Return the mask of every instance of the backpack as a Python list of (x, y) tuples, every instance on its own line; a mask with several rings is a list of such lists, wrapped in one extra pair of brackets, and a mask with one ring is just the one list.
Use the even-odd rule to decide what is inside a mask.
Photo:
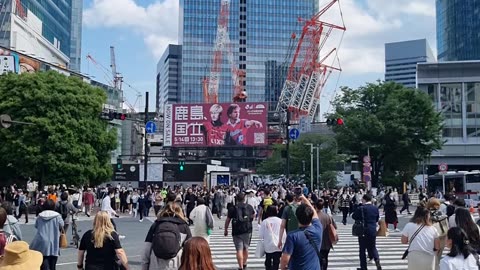
[(238, 235), (252, 232), (252, 221), (251, 217), (253, 214), (249, 209), (247, 204), (243, 204), (235, 206), (236, 214), (233, 220), (233, 230), (235, 235)]
[(168, 260), (175, 258), (182, 247), (180, 229), (179, 231), (178, 224), (171, 221), (158, 221), (154, 231), (152, 242), (152, 249), (154, 252), (155, 256), (161, 259)]
[(433, 227), (435, 227), (440, 237), (447, 235), (449, 228), (448, 216), (446, 215), (441, 215), (437, 214), (434, 212), (435, 213), (431, 213), (431, 219)]
[(16, 235), (12, 234), (2, 231), (0, 233), (0, 256), (3, 256), (4, 254), (4, 250), (7, 244), (11, 243), (11, 242), (19, 240), (14, 236)]
[(296, 216), (296, 211), (298, 207), (298, 204), (294, 203), (293, 203), (289, 205), (287, 209), (287, 222), (286, 231), (288, 232), (298, 229), (298, 220)]
[(59, 203), (59, 213), (60, 213), (63, 220), (65, 220), (68, 216), (68, 212), (67, 205), (62, 203)]

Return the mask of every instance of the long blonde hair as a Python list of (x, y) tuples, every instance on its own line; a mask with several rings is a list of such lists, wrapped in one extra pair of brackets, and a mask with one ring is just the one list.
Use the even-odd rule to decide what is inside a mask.
[(96, 215), (94, 219), (93, 226), (93, 243), (95, 248), (103, 248), (103, 245), (106, 238), (113, 239), (112, 237), (112, 233), (114, 229), (112, 222), (111, 222), (109, 213), (105, 211), (101, 211), (96, 214)]
[(158, 215), (157, 218), (166, 217), (178, 217), (185, 221), (187, 220), (184, 215), (183, 212), (182, 208), (176, 203), (174, 202), (169, 202), (164, 208)]

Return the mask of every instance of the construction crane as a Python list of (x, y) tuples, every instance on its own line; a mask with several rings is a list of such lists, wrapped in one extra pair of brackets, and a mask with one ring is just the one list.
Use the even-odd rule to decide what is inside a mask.
[(117, 72), (116, 65), (115, 50), (113, 46), (110, 46), (110, 70), (103, 65), (96, 61), (93, 55), (87, 54), (86, 58), (92, 63), (94, 64), (96, 68), (100, 70), (104, 75), (105, 80), (109, 83), (109, 85), (121, 91), (122, 91), (123, 84), (135, 91), (137, 95), (136, 101), (133, 105), (128, 102), (123, 95), (123, 100), (124, 104), (126, 104), (128, 108), (130, 113), (136, 113), (135, 107), (139, 100), (141, 100), (142, 95), (140, 91), (136, 89), (126, 82), (124, 82), (123, 78), (120, 73)]
[(221, 0), (220, 10), (218, 19), (217, 32), (214, 48), (212, 64), (209, 76), (204, 78), (202, 85), (204, 96), (204, 103), (218, 103), (218, 92), (220, 83), (222, 58), (223, 53), (227, 53), (228, 61), (231, 67), (232, 80), (233, 86), (233, 102), (241, 102), (246, 100), (247, 96), (246, 92), (244, 89), (245, 71), (237, 68), (234, 60), (233, 53), (231, 49), (231, 44), (228, 31), (228, 27), (230, 7), (230, 0)]
[(300, 114), (307, 115), (312, 118), (315, 114), (319, 101), (321, 92), (333, 70), (341, 71), (340, 67), (325, 64), (326, 60), (330, 58), (333, 53), (337, 54), (337, 49), (333, 48), (320, 59), (320, 53), (326, 42), (334, 30), (346, 32), (342, 11), (340, 7), (340, 14), (342, 21), (342, 25), (338, 25), (319, 20), (321, 16), (339, 0), (334, 0), (329, 3), (310, 19), (306, 20), (299, 20), (305, 24), (302, 29), (302, 33), (298, 41), (297, 47), (288, 71), (287, 77), (280, 95), (279, 101), (277, 105), (277, 111), (285, 114), (288, 112), (296, 112), (293, 117)]

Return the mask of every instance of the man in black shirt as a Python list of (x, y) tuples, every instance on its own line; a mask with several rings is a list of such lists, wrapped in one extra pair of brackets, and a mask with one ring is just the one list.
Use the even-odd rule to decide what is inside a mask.
[(187, 191), (187, 193), (185, 196), (184, 200), (186, 205), (187, 217), (189, 221), (189, 225), (192, 225), (193, 223), (190, 219), (190, 215), (191, 211), (195, 208), (196, 199), (197, 199), (195, 195), (192, 193), (192, 189), (190, 187)]
[(246, 269), (248, 256), (248, 248), (249, 248), (252, 235), (252, 223), (255, 216), (255, 212), (252, 206), (248, 204), (245, 204), (245, 193), (239, 193), (236, 197), (237, 205), (228, 209), (228, 214), (227, 218), (225, 222), (225, 227), (224, 236), (228, 236), (228, 228), (231, 220), (232, 222), (232, 234), (234, 243), (236, 250), (236, 255), (238, 264), (240, 270)]

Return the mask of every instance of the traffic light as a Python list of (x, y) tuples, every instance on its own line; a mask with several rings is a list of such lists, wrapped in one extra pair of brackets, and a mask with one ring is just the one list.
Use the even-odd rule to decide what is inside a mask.
[(105, 120), (111, 121), (115, 119), (123, 121), (126, 120), (127, 116), (126, 114), (112, 111), (107, 111), (109, 112), (102, 112), (102, 113), (100, 117)]
[(179, 164), (179, 171), (184, 171), (185, 169), (185, 162), (184, 161), (180, 161)]
[(119, 170), (123, 168), (123, 160), (121, 158), (117, 158), (117, 169)]
[(340, 126), (344, 125), (344, 120), (341, 118), (328, 118), (326, 122), (327, 126)]

